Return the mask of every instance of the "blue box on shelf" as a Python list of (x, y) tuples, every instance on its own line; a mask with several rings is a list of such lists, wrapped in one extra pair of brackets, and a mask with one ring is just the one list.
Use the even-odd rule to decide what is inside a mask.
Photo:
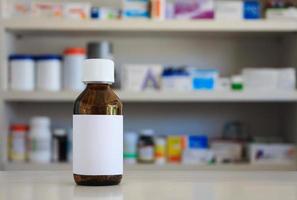
[(149, 5), (150, 1), (148, 0), (123, 0), (123, 6), (122, 17), (125, 18), (149, 18), (150, 16)]
[(245, 0), (244, 3), (244, 19), (260, 19), (261, 17), (261, 3), (257, 0)]

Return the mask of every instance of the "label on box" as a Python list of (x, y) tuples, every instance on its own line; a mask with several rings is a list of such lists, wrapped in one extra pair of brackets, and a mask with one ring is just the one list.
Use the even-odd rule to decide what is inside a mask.
[(123, 116), (119, 115), (73, 115), (73, 173), (83, 175), (119, 175), (123, 173)]

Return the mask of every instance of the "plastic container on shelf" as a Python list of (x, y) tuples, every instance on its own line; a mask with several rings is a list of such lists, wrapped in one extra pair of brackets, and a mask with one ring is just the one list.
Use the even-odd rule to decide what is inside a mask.
[(57, 55), (41, 55), (36, 57), (37, 78), (37, 90), (53, 91), (57, 91), (61, 90), (61, 56)]
[(234, 91), (242, 91), (244, 89), (244, 85), (242, 76), (236, 75), (234, 76), (232, 76), (231, 79), (231, 89)]
[(154, 130), (149, 129), (145, 129), (140, 132), (140, 136), (138, 142), (138, 162), (141, 163), (154, 163), (155, 160), (154, 147), (155, 146), (153, 137), (154, 135)]
[(29, 127), (25, 124), (12, 124), (10, 128), (10, 133), (8, 141), (9, 141), (9, 148), (8, 150), (9, 154), (8, 156), (10, 161), (26, 161), (27, 159), (27, 140)]
[(34, 65), (35, 65), (33, 57), (29, 55), (12, 55), (9, 57), (10, 67), (10, 89), (14, 90), (25, 91), (30, 91), (34, 90), (35, 78), (34, 69)]
[(86, 56), (86, 50), (83, 48), (66, 48), (64, 52), (64, 56), (63, 75), (63, 88), (66, 90), (79, 91), (83, 90), (85, 86), (82, 82), (82, 75), (83, 61), (85, 60)]
[(67, 139), (68, 139), (66, 130), (64, 129), (56, 129), (53, 131), (52, 144), (52, 161), (55, 162), (66, 162), (67, 160), (67, 149), (68, 151), (67, 144)]
[(124, 162), (128, 164), (135, 164), (137, 160), (137, 148), (138, 134), (134, 132), (126, 132), (124, 135)]
[(113, 48), (112, 43), (108, 42), (110, 41), (103, 40), (102, 41), (94, 42), (89, 42), (87, 45), (87, 57), (90, 59), (98, 58), (109, 59), (113, 59)]
[(47, 117), (37, 116), (39, 117), (34, 117), (31, 119), (30, 126), (30, 136), (29, 134), (30, 140), (30, 146), (29, 159), (31, 162), (42, 163), (49, 163), (51, 160), (51, 136), (50, 123), (50, 119)]

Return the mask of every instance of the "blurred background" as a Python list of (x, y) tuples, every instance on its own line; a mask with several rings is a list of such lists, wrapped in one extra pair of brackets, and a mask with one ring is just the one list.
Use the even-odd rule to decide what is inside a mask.
[(297, 105), (296, 78), (297, 56), (297, 6), (295, 0), (105, 0), (67, 0), (61, 1), (39, 0), (0, 0), (0, 78), (1, 83), (0, 100), (0, 170), (52, 170), (71, 169), (72, 151), (72, 109), (74, 100), (85, 87), (81, 82), (82, 63), (85, 58), (103, 58), (114, 59), (116, 66), (116, 82), (114, 88), (124, 104), (124, 157), (126, 170), (168, 170), (172, 169), (187, 170), (272, 170), (295, 171), (297, 167), (296, 155), (297, 129)]

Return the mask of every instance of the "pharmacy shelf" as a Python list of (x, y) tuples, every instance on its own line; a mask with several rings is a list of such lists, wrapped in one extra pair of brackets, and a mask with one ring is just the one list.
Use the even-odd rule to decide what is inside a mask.
[[(242, 164), (230, 164), (208, 165), (195, 165), (173, 164), (158, 165), (150, 164), (145, 164), (125, 165), (124, 168), (126, 171), (135, 170), (186, 170), (190, 171), (190, 170), (213, 171), (297, 171), (297, 166), (295, 165), (253, 165), (244, 163)], [(4, 164), (4, 170), (12, 171), (27, 170), (71, 170), (72, 168), (71, 164), (67, 163), (59, 163), (43, 164), (21, 163), (9, 163)]]
[[(160, 32), (164, 31), (175, 32), (297, 32), (297, 23), (294, 21), (285, 21), (263, 20), (253, 20), (247, 21), (243, 20), (233, 21), (209, 20), (169, 20), (165, 21), (151, 20), (79, 20), (59, 19), (21, 18), (12, 18), (10, 19), (4, 19), (0, 22), (6, 30), (13, 32), (34, 31), (77, 31), (129, 31), (138, 32), (147, 31)], [(27, 22), (30, 19), (30, 23)]]
[[(297, 102), (297, 91), (243, 91), (239, 92), (229, 91), (200, 91), (184, 92), (154, 91), (140, 92), (120, 91), (116, 91), (121, 100), (125, 102)], [(2, 97), (5, 102), (73, 102), (79, 94), (78, 92), (71, 92), (67, 91), (61, 92), (28, 92), (6, 91), (8, 92), (3, 92)]]

